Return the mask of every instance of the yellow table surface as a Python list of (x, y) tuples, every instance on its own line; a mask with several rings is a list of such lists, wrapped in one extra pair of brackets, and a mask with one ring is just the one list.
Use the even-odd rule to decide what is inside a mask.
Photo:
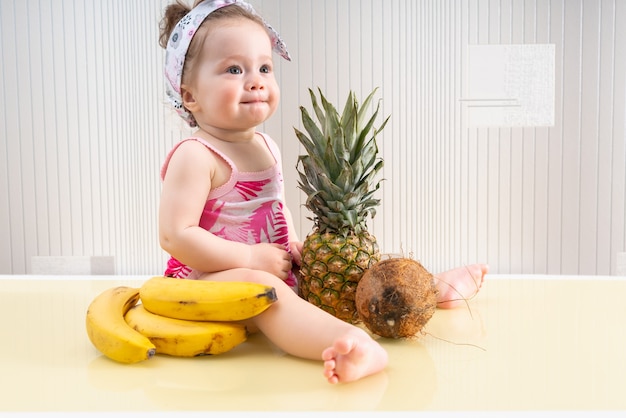
[(85, 332), (85, 313), (90, 300), (106, 288), (119, 285), (139, 286), (147, 277), (102, 276), (98, 277), (0, 276), (0, 398), (0, 412), (33, 411), (242, 411), (508, 411), (626, 410), (626, 280), (601, 277), (530, 276), (487, 278), (481, 293), (462, 308), (435, 311), (423, 334), (412, 340), (379, 339), (391, 356), (388, 370), (354, 383), (329, 385), (322, 376), (322, 362), (301, 360), (282, 354), (261, 335), (250, 336), (249, 340), (226, 354), (186, 359), (159, 355), (148, 361), (132, 365), (119, 364), (104, 357), (91, 344)]

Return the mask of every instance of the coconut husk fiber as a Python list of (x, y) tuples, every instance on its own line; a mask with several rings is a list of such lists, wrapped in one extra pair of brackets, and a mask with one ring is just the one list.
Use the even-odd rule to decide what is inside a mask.
[(406, 338), (416, 336), (423, 328), (435, 312), (437, 303), (437, 291), (434, 280), (434, 276), (419, 262), (410, 258), (401, 257), (381, 260), (366, 270), (359, 282), (355, 296), (355, 303), (360, 318), (366, 327), (373, 333), (386, 338)]

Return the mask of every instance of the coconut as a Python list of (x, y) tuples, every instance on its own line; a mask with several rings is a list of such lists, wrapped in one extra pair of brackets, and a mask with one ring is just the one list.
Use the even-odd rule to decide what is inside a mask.
[(438, 291), (434, 282), (434, 276), (416, 260), (402, 257), (381, 260), (366, 270), (359, 282), (356, 290), (355, 299), (356, 308), (360, 318), (370, 331), (380, 336), (388, 338), (405, 338), (417, 335), (431, 318), (436, 309)]

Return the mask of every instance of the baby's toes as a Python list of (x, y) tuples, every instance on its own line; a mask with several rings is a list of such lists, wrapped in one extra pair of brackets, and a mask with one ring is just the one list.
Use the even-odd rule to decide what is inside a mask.
[(322, 360), (327, 361), (335, 359), (337, 355), (337, 353), (333, 347), (328, 347), (330, 348), (326, 348), (322, 353)]

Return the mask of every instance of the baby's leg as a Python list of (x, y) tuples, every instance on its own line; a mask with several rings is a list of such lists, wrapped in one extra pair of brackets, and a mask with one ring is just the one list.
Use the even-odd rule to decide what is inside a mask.
[(437, 308), (453, 308), (465, 304), (465, 301), (475, 296), (481, 287), (484, 280), (484, 276), (488, 273), (488, 266), (485, 264), (474, 264), (460, 267), (435, 275), (435, 283), (439, 291)]
[(302, 358), (324, 361), (324, 374), (330, 383), (349, 382), (382, 371), (387, 366), (387, 352), (363, 330), (335, 317), (305, 300), (299, 296), (281, 280), (266, 272), (243, 269), (234, 269), (204, 276), (203, 279), (220, 280), (243, 280), (267, 284), (276, 288), (277, 300), (269, 309), (251, 319), (253, 324), (277, 346), (287, 353)]

